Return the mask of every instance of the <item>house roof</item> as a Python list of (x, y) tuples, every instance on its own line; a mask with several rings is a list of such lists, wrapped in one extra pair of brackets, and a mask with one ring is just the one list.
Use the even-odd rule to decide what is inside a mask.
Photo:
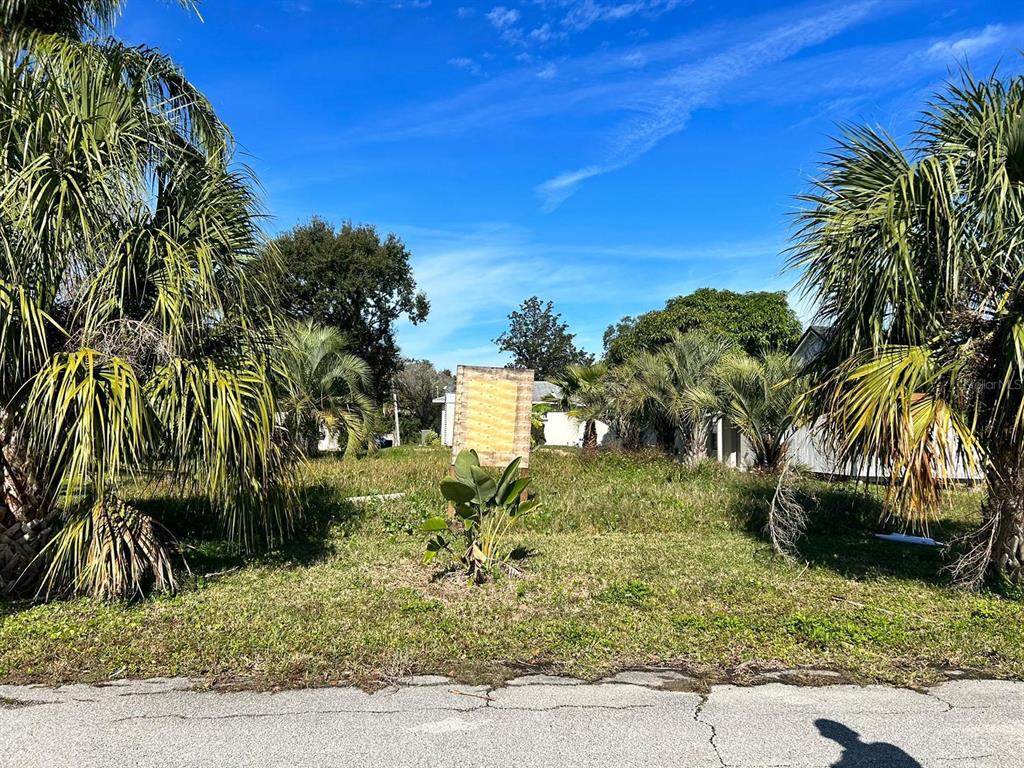
[(549, 397), (554, 397), (556, 398), (561, 396), (561, 388), (556, 384), (542, 380), (533, 382), (533, 395), (532, 400), (534, 404), (543, 402), (547, 402)]
[(805, 365), (813, 361), (820, 353), (822, 348), (827, 341), (833, 330), (831, 326), (818, 324), (808, 326), (800, 338), (792, 354), (793, 358)]

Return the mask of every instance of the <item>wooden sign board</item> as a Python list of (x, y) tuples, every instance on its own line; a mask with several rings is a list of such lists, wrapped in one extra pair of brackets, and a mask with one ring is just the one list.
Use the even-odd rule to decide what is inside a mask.
[(534, 371), (528, 370), (467, 366), (457, 368), (455, 414), (452, 460), (463, 448), (476, 450), (482, 466), (503, 467), (517, 457), (521, 458), (521, 467), (525, 468), (529, 466)]

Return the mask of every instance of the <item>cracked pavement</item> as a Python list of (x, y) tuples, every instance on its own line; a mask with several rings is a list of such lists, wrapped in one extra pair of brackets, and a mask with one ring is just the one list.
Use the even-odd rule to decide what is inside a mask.
[(694, 682), (675, 672), (633, 671), (595, 683), (539, 675), (519, 678), (498, 689), (462, 685), (440, 677), (419, 677), (371, 694), (348, 688), (305, 689), (276, 693), (195, 691), (185, 679), (164, 679), (57, 688), (0, 686), (0, 731), (5, 737), (0, 762), (5, 768), (121, 766), (503, 766), (604, 766), (765, 768), (772, 766), (912, 768), (938, 766), (1021, 766), (1024, 762), (1024, 681), (955, 680), (922, 692), (878, 686), (836, 685), (805, 687), (774, 683), (751, 687), (714, 686), (706, 697), (686, 690)]

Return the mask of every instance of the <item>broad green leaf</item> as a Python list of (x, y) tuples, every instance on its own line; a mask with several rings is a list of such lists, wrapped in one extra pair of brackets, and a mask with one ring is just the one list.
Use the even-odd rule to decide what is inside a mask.
[(454, 505), (456, 515), (460, 518), (468, 521), (473, 520), (477, 520), (479, 517), (478, 510), (469, 504), (464, 503)]
[(531, 482), (531, 478), (525, 477), (517, 480), (507, 488), (503, 496), (499, 495), (498, 500), (503, 505), (508, 505), (512, 503), (527, 489)]
[(519, 505), (517, 512), (517, 515), (524, 515), (538, 508), (541, 503), (539, 498), (534, 497)]
[(441, 516), (437, 516), (426, 520), (421, 524), (420, 529), (423, 532), (433, 532), (448, 530), (448, 522), (447, 518)]
[(521, 463), (521, 458), (517, 457), (511, 462), (508, 465), (503, 472), (497, 484), (496, 498), (502, 501), (506, 496), (506, 490), (510, 484), (514, 481), (517, 475), (519, 467)]
[(478, 466), (472, 466), (471, 470), (476, 496), (478, 503), (482, 509), (490, 502), (494, 499), (497, 488), (495, 480), (484, 470)]
[(479, 467), (479, 458), (474, 450), (461, 450), (455, 460), (454, 464), (455, 478), (468, 485), (473, 485), (472, 467)]
[(470, 502), (476, 496), (476, 490), (474, 487), (456, 479), (450, 478), (446, 478), (440, 482), (440, 490), (445, 499), (457, 504)]

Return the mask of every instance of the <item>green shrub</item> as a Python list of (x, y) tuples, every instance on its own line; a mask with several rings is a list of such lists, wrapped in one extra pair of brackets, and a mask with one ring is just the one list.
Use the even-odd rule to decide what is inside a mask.
[[(521, 517), (540, 506), (535, 496), (523, 501), (531, 478), (519, 477), (520, 458), (512, 460), (497, 480), (481, 468), (476, 451), (461, 451), (454, 463), (455, 477), (442, 479), (439, 489), (455, 514), (453, 519), (446, 515), (433, 517), (423, 523), (420, 530), (433, 534), (426, 547), (424, 562), (429, 564), (443, 549), (452, 552), (466, 569), (467, 574), (474, 583), (482, 583), (501, 569), (507, 570), (512, 549), (507, 544), (507, 535)], [(461, 537), (463, 548), (459, 553), (453, 549)]]

